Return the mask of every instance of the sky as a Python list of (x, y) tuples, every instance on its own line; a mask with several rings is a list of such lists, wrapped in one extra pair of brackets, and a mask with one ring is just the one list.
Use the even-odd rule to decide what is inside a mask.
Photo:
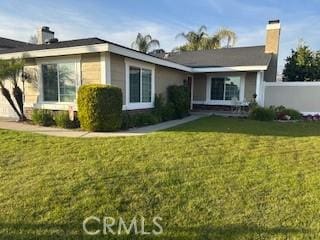
[(153, 38), (158, 39), (165, 50), (170, 51), (177, 46), (183, 44), (183, 39), (175, 37), (179, 33), (197, 29), (202, 25), (206, 25), (211, 35), (221, 27), (227, 27), (236, 32), (238, 36), (237, 46), (265, 45), (265, 30), (268, 20), (275, 19), (281, 19), (281, 36), (279, 60), (279, 70), (283, 68), (284, 60), (290, 53), (291, 49), (297, 47), (300, 38), (314, 50), (320, 50), (320, 0), (240, 0), (107, 0), (72, 0), (66, 1), (60, 0), (48, 1), (30, 0), (26, 1), (10, 0), (0, 0), (0, 36), (25, 41), (29, 41), (31, 35), (35, 34), (38, 27), (43, 26), (48, 26), (55, 32), (55, 36), (60, 40), (67, 40), (79, 38), (97, 37), (111, 41), (130, 47), (138, 32), (145, 34), (151, 34)]

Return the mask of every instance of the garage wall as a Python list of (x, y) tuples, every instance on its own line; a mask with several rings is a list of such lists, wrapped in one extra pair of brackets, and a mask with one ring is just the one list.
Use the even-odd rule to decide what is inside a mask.
[(264, 104), (266, 107), (273, 106), (278, 106), (282, 105), (286, 107), (295, 109), (303, 113), (307, 114), (312, 113), (310, 114), (320, 113), (320, 83), (316, 82), (283, 82), (281, 83), (265, 83), (265, 89)]

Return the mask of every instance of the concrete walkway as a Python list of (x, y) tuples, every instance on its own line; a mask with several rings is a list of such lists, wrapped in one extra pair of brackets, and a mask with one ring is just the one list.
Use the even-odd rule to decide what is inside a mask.
[(202, 117), (207, 116), (207, 114), (195, 114), (197, 115), (192, 115), (182, 119), (174, 120), (161, 123), (154, 125), (138, 128), (133, 128), (125, 131), (113, 132), (90, 132), (86, 131), (78, 130), (63, 129), (54, 127), (45, 127), (34, 125), (27, 123), (23, 123), (17, 122), (11, 119), (0, 119), (0, 129), (14, 130), (19, 131), (29, 132), (47, 135), (51, 136), (70, 137), (86, 138), (99, 137), (119, 137), (138, 136), (145, 135), (149, 133), (166, 129), (182, 124), (192, 121), (196, 120)]

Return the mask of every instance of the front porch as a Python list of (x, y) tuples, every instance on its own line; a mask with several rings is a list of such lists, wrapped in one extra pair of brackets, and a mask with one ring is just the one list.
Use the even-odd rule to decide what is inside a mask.
[(192, 98), (192, 110), (198, 111), (196, 110), (219, 112), (231, 112), (236, 110), (242, 112), (247, 112), (249, 103), (255, 100), (259, 105), (263, 105), (263, 97), (262, 84), (264, 77), (264, 71), (248, 71), (246, 72), (221, 72), (196, 74), (193, 76), (191, 100)]

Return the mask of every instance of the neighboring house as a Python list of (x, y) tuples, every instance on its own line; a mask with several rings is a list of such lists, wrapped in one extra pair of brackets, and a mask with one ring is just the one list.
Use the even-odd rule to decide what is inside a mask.
[[(277, 56), (279, 47), (280, 27), (279, 21), (270, 21), (267, 27), (266, 46), (243, 47), (191, 52), (184, 52), (165, 54), (161, 53), (161, 57), (152, 56), (111, 42), (96, 38), (81, 39), (61, 42), (54, 38), (54, 33), (47, 27), (42, 27), (38, 33), (39, 45), (24, 44), (11, 48), (0, 50), (0, 59), (8, 59), (15, 57), (25, 57), (27, 65), (25, 69), (32, 77), (32, 82), (25, 84), (25, 105), (27, 110), (38, 108), (56, 110), (77, 110), (76, 102), (77, 90), (81, 85), (95, 83), (110, 84), (121, 88), (123, 93), (123, 110), (134, 110), (149, 109), (153, 107), (154, 99), (156, 94), (162, 94), (165, 98), (167, 86), (189, 84), (191, 90), (192, 102), (191, 106), (198, 108), (229, 108), (235, 99), (245, 104), (256, 94), (258, 103), (263, 102), (262, 81), (272, 82), (276, 81), (277, 63)], [(0, 99), (0, 116), (15, 116), (4, 99)]]

